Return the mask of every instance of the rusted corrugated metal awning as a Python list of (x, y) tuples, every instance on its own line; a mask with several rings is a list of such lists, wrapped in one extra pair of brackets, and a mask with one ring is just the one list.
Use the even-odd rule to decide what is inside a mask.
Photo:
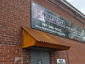
[(66, 50), (70, 48), (71, 47), (64, 44), (66, 43), (61, 42), (56, 39), (56, 36), (51, 34), (47, 33), (37, 30), (25, 27), (23, 27), (22, 32), (23, 30), (22, 34), (23, 32), (23, 40), (22, 45), (23, 43), (22, 48), (25, 48), (35, 46), (41, 47), (54, 48), (60, 50)]

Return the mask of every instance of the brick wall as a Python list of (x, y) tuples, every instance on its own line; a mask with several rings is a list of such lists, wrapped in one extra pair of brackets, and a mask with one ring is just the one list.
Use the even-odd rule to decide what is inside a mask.
[(68, 51), (59, 51), (51, 50), (51, 64), (57, 64), (57, 59), (65, 59), (66, 63), (67, 64), (69, 64)]
[(21, 55), (20, 51), (21, 53), (21, 49), (20, 46), (16, 46), (6, 45), (0, 45), (0, 64), (21, 64), (22, 59)]
[[(84, 58), (85, 60), (85, 54), (84, 56), (85, 52), (84, 50), (85, 48), (85, 44), (84, 44), (80, 42), (75, 41), (63, 38), (57, 36), (57, 39), (62, 41), (63, 42), (64, 42), (72, 47), (67, 51), (59, 52), (60, 51), (56, 52), (53, 52), (51, 56), (52, 56), (52, 64), (55, 64), (56, 60), (54, 59), (60, 58), (65, 58), (67, 62), (67, 64), (84, 64), (85, 63)], [(37, 0), (34, 0), (35, 2), (43, 6), (43, 7), (48, 9), (54, 12), (55, 13), (56, 13), (62, 17), (63, 17), (70, 21), (75, 23), (76, 24), (80, 25), (81, 27), (85, 28), (85, 25), (81, 23), (80, 22), (80, 21), (84, 22), (85, 20), (83, 19), (82, 19), (69, 10), (67, 9), (69, 8), (67, 8), (59, 2), (56, 0), (50, 0), (54, 2), (54, 3), (58, 4), (56, 5), (54, 4), (50, 2), (47, 0), (42, 0), (44, 1), (39, 0), (35, 1)], [(59, 8), (57, 5), (58, 5), (61, 7), (63, 8)], [(78, 20), (74, 17), (76, 17), (80, 20)], [(66, 13), (69, 12), (70, 14)], [(73, 15), (70, 15), (71, 13)], [(66, 10), (67, 12), (65, 12)], [(63, 56), (64, 53), (64, 57)]]
[(28, 26), (29, 24), (29, 19), (30, 21), (29, 17), (30, 11), (29, 13), (30, 9), (29, 11), (30, 4), (29, 3), (30, 0), (24, 0), (26, 1), (22, 0), (0, 0), (0, 43), (4, 43), (8, 44), (6, 43), (10, 44), (21, 45), (21, 26), (23, 25)]
[[(30, 52), (26, 49), (28, 51), (24, 51), (21, 47), (22, 43), (22, 33), (21, 29), (22, 25), (27, 26), (29, 26), (30, 16), (30, 0), (0, 0), (0, 64), (29, 64), (28, 61), (29, 61), (26, 55), (28, 54), (29, 56), (28, 52)], [(28, 60), (25, 60), (26, 59)]]
[(27, 49), (23, 49), (22, 51), (23, 63), (24, 64), (30, 64), (30, 49), (28, 47)]
[[(15, 64), (13, 63), (18, 64), (30, 64), (30, 50), (28, 49), (23, 49), (21, 48), (22, 44), (22, 33), (21, 26), (25, 26), (30, 27), (30, 0), (0, 0), (0, 64)], [(51, 61), (52, 59), (51, 63), (54, 64), (56, 63), (56, 59), (59, 58), (65, 58), (68, 64), (83, 64), (85, 63), (84, 58), (85, 60), (85, 54), (84, 56), (85, 52), (84, 50), (85, 48), (85, 44), (78, 42), (74, 41), (59, 37), (56, 38), (58, 39), (65, 42), (70, 45), (71, 45), (71, 47), (69, 51), (68, 50), (68, 54), (67, 51), (57, 51), (51, 52)], [(35, 2), (52, 11), (69, 20), (70, 21), (74, 22), (79, 25), (83, 27), (85, 27), (83, 24), (82, 24), (72, 16), (67, 13), (60, 8), (55, 5), (47, 0), (34, 0)], [(56, 3), (70, 13), (74, 15), (74, 14), (65, 7), (60, 3), (56, 1), (52, 0)], [(84, 22), (85, 20), (82, 20), (82, 19), (78, 17), (80, 20)]]

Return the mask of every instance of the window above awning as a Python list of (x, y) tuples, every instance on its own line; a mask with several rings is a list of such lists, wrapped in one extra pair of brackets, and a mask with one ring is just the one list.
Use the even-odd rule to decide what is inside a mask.
[(55, 38), (58, 38), (54, 35), (40, 31), (35, 29), (24, 27), (23, 27), (22, 31), (23, 39), (22, 44), (22, 48), (26, 48), (34, 46), (41, 47), (54, 48), (58, 50), (67, 50), (71, 47), (69, 46), (68, 46), (63, 42), (59, 41)]

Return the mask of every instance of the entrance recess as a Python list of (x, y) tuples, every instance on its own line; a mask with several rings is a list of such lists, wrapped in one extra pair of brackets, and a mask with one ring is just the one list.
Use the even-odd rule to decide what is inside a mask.
[(50, 64), (50, 54), (48, 49), (42, 49), (38, 48), (36, 49), (31, 49), (31, 64)]

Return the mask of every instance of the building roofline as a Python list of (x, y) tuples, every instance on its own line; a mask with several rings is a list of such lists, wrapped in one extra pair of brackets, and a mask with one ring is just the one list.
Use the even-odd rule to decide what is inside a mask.
[(75, 12), (80, 16), (85, 19), (85, 15), (73, 6), (71, 4), (64, 0), (60, 0), (60, 2), (61, 2), (71, 9), (71, 10)]

